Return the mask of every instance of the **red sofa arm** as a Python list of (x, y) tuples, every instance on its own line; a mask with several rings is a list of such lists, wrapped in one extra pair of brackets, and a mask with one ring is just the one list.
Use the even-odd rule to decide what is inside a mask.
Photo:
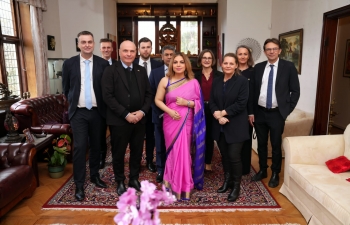
[(34, 133), (35, 133), (39, 134), (43, 132), (43, 131), (49, 134), (53, 134), (58, 136), (62, 134), (72, 134), (72, 130), (70, 124), (53, 124), (51, 125), (44, 125), (37, 127), (31, 127), (30, 130)]

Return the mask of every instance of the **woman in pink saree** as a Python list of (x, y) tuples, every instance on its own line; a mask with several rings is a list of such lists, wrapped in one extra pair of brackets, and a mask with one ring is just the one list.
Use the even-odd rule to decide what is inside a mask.
[(164, 182), (166, 187), (172, 190), (178, 200), (189, 200), (191, 192), (195, 187), (200, 190), (203, 188), (205, 140), (205, 125), (203, 105), (203, 101), (199, 83), (195, 78), (191, 68), (191, 64), (187, 56), (181, 53), (175, 53), (169, 65), (168, 72), (164, 78), (160, 81), (155, 98), (155, 103), (160, 109), (164, 111), (163, 128), (165, 140), (167, 160), (166, 161), (164, 175)]

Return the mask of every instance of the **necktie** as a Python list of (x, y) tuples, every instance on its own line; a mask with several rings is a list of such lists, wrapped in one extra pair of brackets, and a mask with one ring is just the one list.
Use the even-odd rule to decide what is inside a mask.
[(274, 69), (273, 71), (274, 65), (270, 65), (271, 68), (268, 79), (267, 94), (266, 104), (266, 108), (270, 109), (271, 107), (272, 109), (272, 99), (273, 83), (273, 77)]
[(92, 107), (91, 87), (91, 78), (89, 62), (90, 63), (89, 59), (84, 61), (85, 65), (85, 79), (84, 83), (85, 95), (85, 102), (86, 108), (90, 110)]
[(146, 70), (148, 76), (147, 62), (143, 62), (144, 67)]

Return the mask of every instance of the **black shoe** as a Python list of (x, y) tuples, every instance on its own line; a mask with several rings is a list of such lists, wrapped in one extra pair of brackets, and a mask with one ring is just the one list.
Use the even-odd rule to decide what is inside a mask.
[(164, 174), (162, 173), (157, 173), (156, 180), (157, 183), (161, 183), (163, 180), (163, 178)]
[(261, 170), (251, 178), (251, 181), (258, 181), (262, 180), (262, 179), (267, 177), (267, 171), (265, 170)]
[(117, 186), (116, 191), (119, 196), (121, 196), (125, 191), (126, 193), (126, 188), (124, 182), (125, 181), (117, 181)]
[(93, 177), (89, 180), (96, 185), (98, 187), (103, 188), (107, 188), (107, 186), (105, 182), (100, 179), (100, 178), (96, 176), (97, 177)]
[(138, 191), (141, 191), (140, 187), (141, 188), (140, 182), (136, 179), (132, 179), (134, 180), (129, 180), (129, 182), (128, 186), (134, 188)]
[(233, 181), (231, 179), (230, 173), (225, 173), (224, 177), (225, 175), (225, 177), (223, 185), (217, 190), (217, 193), (222, 193), (226, 192), (230, 187), (231, 189), (233, 185)]
[(269, 182), (268, 185), (269, 187), (274, 188), (278, 186), (279, 184), (279, 174), (277, 172), (273, 172)]
[(79, 201), (83, 201), (85, 197), (84, 190), (83, 188), (76, 188), (75, 193), (75, 198)]
[(154, 162), (147, 162), (147, 168), (149, 171), (154, 173), (155, 171), (156, 173), (156, 168), (154, 164), (152, 163)]
[(233, 202), (236, 201), (239, 196), (240, 190), (240, 182), (234, 182), (234, 186), (232, 190), (227, 199), (229, 202)]

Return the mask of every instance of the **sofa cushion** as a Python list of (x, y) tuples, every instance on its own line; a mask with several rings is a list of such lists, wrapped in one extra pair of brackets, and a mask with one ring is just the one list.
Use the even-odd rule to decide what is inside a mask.
[(294, 164), (290, 164), (288, 169), (290, 177), (297, 183), (311, 196), (318, 202), (322, 205), (333, 215), (337, 218), (344, 224), (350, 224), (350, 183), (346, 179), (350, 177), (350, 172), (348, 172), (337, 174), (332, 173), (325, 165), (316, 165)]
[(350, 159), (350, 123), (345, 130), (344, 133), (345, 148), (344, 155), (345, 156), (349, 159)]
[(345, 172), (350, 170), (350, 160), (346, 158), (348, 157), (343, 156), (339, 156), (339, 157), (332, 159), (329, 160), (325, 162), (325, 163), (331, 172), (332, 171), (334, 173), (340, 173)]

